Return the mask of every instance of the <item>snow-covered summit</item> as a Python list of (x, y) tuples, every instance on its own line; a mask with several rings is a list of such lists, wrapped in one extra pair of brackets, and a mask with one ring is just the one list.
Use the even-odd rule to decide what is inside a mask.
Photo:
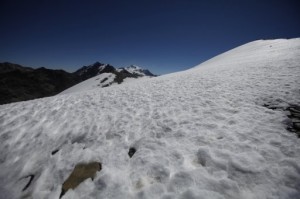
[(134, 65), (130, 65), (130, 66), (122, 68), (117, 69), (120, 70), (125, 70), (129, 72), (130, 73), (135, 74), (141, 76), (151, 76), (151, 77), (155, 76), (155, 75), (151, 73), (148, 69), (144, 69), (141, 67)]
[(141, 70), (142, 68), (136, 65), (131, 65), (127, 67), (124, 68), (128, 69), (137, 70)]
[(85, 80), (96, 76), (102, 73), (111, 73), (115, 72), (115, 68), (112, 66), (108, 64), (104, 64), (99, 62), (95, 62), (95, 63), (90, 65), (81, 67), (81, 68), (74, 72), (74, 74), (82, 78), (82, 80)]
[(162, 198), (257, 199), (282, 199), (299, 198), (300, 166), (300, 141), (295, 134), (287, 130), (290, 120), (287, 107), (300, 104), (300, 39), (289, 40), (256, 41), (234, 49), (212, 59), (192, 69), (185, 71), (139, 81), (139, 83), (129, 83), (111, 87), (11, 104), (0, 106), (0, 198), (59, 198), (62, 191), (62, 186), (78, 163), (101, 162), (102, 170), (97, 172), (95, 177), (86, 180), (73, 190), (69, 189), (61, 199), (98, 198), (110, 199), (115, 198)]

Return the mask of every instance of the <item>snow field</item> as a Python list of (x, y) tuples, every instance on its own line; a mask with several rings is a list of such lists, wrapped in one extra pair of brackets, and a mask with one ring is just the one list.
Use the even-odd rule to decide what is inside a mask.
[[(87, 198), (190, 198), (235, 199), (300, 198), (300, 141), (295, 134), (288, 132), (283, 121), (287, 119), (285, 111), (267, 109), (262, 105), (270, 103), (280, 107), (286, 107), (290, 104), (300, 104), (300, 39), (291, 40), (255, 41), (216, 57), (192, 69), (182, 72), (101, 89), (86, 91), (0, 106), (0, 187), (2, 194), (0, 198), (59, 198), (62, 184), (77, 163), (84, 162), (98, 161), (102, 163), (102, 169), (93, 181), (88, 179), (74, 190), (68, 191), (62, 198), (66, 199)], [(32, 183), (25, 191), (21, 192), (28, 182), (27, 175), (35, 175)], [(128, 151), (131, 146), (137, 150), (131, 159), (128, 155)], [(57, 154), (50, 154), (58, 149)]]
[[(89, 91), (95, 89), (102, 89), (103, 87), (114, 86), (120, 85), (115, 82), (114, 81), (116, 75), (112, 73), (103, 73), (91, 78), (86, 80), (69, 88), (58, 94), (59, 95), (64, 94), (68, 94), (72, 93), (77, 92)], [(152, 78), (153, 77), (146, 76), (142, 76), (144, 77), (132, 78), (125, 78), (122, 83), (122, 84), (136, 81)]]
[(104, 86), (110, 85), (114, 82), (115, 74), (109, 73), (103, 73), (96, 76), (79, 83), (67, 89), (60, 93), (61, 94), (69, 94), (69, 93), (85, 91), (94, 89), (98, 88), (102, 88)]

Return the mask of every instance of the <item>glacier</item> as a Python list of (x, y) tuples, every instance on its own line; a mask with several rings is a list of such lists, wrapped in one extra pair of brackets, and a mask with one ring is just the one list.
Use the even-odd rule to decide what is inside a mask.
[[(134, 81), (106, 88), (86, 90), (80, 87), (81, 91), (39, 99), (0, 106), (0, 198), (40, 198), (59, 199), (63, 183), (78, 163), (101, 162), (102, 170), (97, 173), (95, 178), (86, 180), (73, 190), (68, 190), (62, 199), (97, 198), (159, 198), (163, 199), (174, 198), (200, 199), (204, 198), (219, 199), (239, 199), (300, 198), (300, 140), (295, 133), (289, 132), (286, 128), (287, 113), (286, 108), (292, 104), (300, 104), (300, 38), (292, 39), (260, 40), (251, 42), (224, 53), (188, 70), (152, 78)], [(264, 104), (273, 104), (282, 109), (268, 109)], [(128, 154), (130, 148), (137, 149), (131, 158)]]

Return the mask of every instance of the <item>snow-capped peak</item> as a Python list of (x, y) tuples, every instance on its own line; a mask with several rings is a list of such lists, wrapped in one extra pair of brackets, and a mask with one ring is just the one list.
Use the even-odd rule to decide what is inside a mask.
[(107, 68), (108, 64), (105, 64), (98, 67), (99, 72), (97, 73), (99, 73), (105, 69), (106, 66)]
[(121, 70), (125, 70), (129, 72), (130, 73), (141, 76), (155, 76), (155, 75), (151, 73), (148, 69), (143, 69), (142, 67), (135, 65), (130, 65), (130, 66), (123, 68), (118, 69)]
[(137, 70), (141, 70), (142, 68), (136, 65), (131, 65), (126, 68), (129, 68), (136, 69)]
[(114, 67), (108, 64), (104, 64), (99, 62), (94, 62), (96, 63), (86, 66), (84, 66), (75, 72), (74, 73), (74, 74), (79, 76), (82, 80), (85, 80), (93, 77), (102, 73), (113, 73), (117, 70)]

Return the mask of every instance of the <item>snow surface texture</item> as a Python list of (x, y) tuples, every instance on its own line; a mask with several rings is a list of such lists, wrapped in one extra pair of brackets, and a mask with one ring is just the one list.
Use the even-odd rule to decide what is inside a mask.
[[(58, 94), (68, 94), (76, 92), (80, 92), (90, 90), (96, 89), (100, 89), (104, 87), (119, 85), (119, 84), (114, 81), (116, 75), (112, 73), (103, 73), (96, 76), (86, 80), (67, 89), (60, 93)], [(153, 77), (145, 76), (141, 76), (143, 77), (133, 78), (124, 78), (122, 84), (130, 82), (132, 82), (147, 79), (151, 78)]]
[[(62, 198), (67, 199), (90, 198), (159, 198), (163, 199), (174, 198), (249, 199), (286, 198), (300, 198), (300, 141), (295, 134), (288, 132), (285, 125), (286, 113), (280, 110), (270, 110), (262, 105), (271, 102), (283, 107), (300, 103), (300, 39), (255, 41), (234, 49), (212, 59), (190, 70), (158, 77), (111, 87), (86, 91), (0, 106), (0, 132), (1, 138), (0, 151), (0, 198), (59, 198), (61, 186), (77, 163), (97, 161), (102, 163), (102, 170), (98, 172), (94, 180), (88, 179), (73, 190), (69, 190)], [(133, 147), (137, 150), (131, 159), (128, 155), (129, 147)], [(26, 190), (22, 191), (28, 183), (30, 174), (35, 176)]]
[(133, 78), (125, 78), (122, 83), (122, 84), (127, 83), (131, 82), (129, 83), (136, 82), (133, 84), (138, 84), (139, 82), (137, 81), (142, 81), (148, 79), (153, 78), (155, 77), (147, 76), (141, 76), (143, 77)]
[(70, 93), (83, 91), (92, 90), (96, 88), (101, 88), (107, 86), (108, 86), (114, 83), (115, 74), (111, 73), (103, 73), (96, 76), (86, 80), (67, 89), (60, 93), (58, 94), (66, 94)]

